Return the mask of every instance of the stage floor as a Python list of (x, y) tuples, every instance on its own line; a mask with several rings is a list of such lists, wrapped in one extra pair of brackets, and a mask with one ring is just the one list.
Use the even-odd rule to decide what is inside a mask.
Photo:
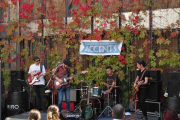
[[(24, 112), (24, 113), (16, 115), (12, 117), (8, 117), (4, 120), (28, 120), (28, 113), (30, 112)], [(97, 119), (99, 120), (112, 120), (113, 119), (112, 116), (101, 116), (101, 117)], [(41, 111), (41, 120), (47, 120), (47, 116), (46, 118), (47, 114), (48, 113), (42, 113)], [(159, 120), (157, 119), (161, 120), (157, 117), (148, 116), (148, 120)], [(123, 119), (125, 120), (134, 116), (134, 112), (129, 112), (132, 114), (127, 116)], [(138, 119), (134, 118), (136, 119), (131, 119), (134, 120), (140, 120)], [(137, 117), (141, 115), (139, 115), (139, 114), (135, 116)]]

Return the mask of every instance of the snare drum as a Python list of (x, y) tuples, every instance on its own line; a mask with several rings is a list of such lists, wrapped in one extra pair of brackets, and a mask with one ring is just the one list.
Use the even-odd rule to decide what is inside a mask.
[(104, 96), (103, 94), (104, 98), (108, 98), (108, 94), (109, 94), (109, 98), (113, 98), (113, 93), (109, 92), (111, 93), (107, 93), (103, 92)]
[(98, 87), (93, 87), (92, 94), (92, 96), (97, 97), (101, 97), (102, 93), (102, 90)]

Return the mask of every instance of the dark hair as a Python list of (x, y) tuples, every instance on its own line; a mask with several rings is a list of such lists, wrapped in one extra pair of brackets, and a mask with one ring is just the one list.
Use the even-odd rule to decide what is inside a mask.
[(35, 120), (39, 120), (41, 117), (41, 115), (39, 111), (35, 109), (32, 109), (29, 113), (28, 118), (30, 119), (28, 120), (33, 120), (31, 119)]
[(34, 62), (36, 59), (41, 59), (37, 56), (36, 56), (34, 57), (33, 58)]
[(52, 105), (48, 107), (47, 114), (47, 120), (60, 120), (59, 117), (59, 109), (56, 105)]
[(163, 113), (163, 119), (166, 120), (179, 120), (178, 115), (176, 112), (170, 109), (166, 109)]
[(70, 67), (71, 67), (71, 63), (70, 59), (66, 58), (63, 62), (64, 64), (69, 66)]
[(112, 71), (112, 67), (111, 66), (107, 66), (106, 69), (111, 69)]
[(137, 63), (141, 65), (142, 63), (143, 67), (147, 66), (147, 65), (144, 60), (138, 60)]
[(125, 109), (122, 105), (118, 104), (113, 107), (113, 112), (112, 110), (113, 114), (113, 118), (116, 119), (123, 119), (124, 115)]

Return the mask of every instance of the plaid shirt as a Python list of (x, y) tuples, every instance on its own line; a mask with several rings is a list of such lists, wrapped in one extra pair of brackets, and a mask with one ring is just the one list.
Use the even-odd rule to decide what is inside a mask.
[[(70, 73), (70, 69), (65, 69), (63, 68), (63, 64), (59, 64), (61, 65), (57, 66), (57, 68), (54, 72), (53, 78), (55, 79), (56, 77), (61, 78), (66, 75), (68, 74), (69, 77)], [(66, 88), (70, 86), (69, 82), (67, 85), (62, 86), (62, 88), (65, 88), (66, 86)], [(57, 77), (56, 75), (57, 73)]]

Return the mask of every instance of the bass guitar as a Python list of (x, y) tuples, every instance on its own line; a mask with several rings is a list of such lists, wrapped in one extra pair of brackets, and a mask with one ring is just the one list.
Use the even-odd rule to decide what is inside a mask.
[[(42, 72), (39, 71), (38, 73), (34, 74), (34, 77), (30, 76), (32, 75), (28, 76), (28, 83), (29, 85), (33, 85), (35, 82), (39, 82), (40, 81), (39, 78), (44, 75), (40, 73)], [(51, 73), (49, 72), (53, 72), (51, 71), (46, 73), (45, 74)]]
[(134, 90), (135, 94), (137, 94), (139, 90), (140, 84), (144, 82), (142, 81), (138, 81), (140, 82), (136, 82), (136, 85)]
[(72, 78), (81, 74), (84, 74), (88, 72), (89, 71), (83, 71), (70, 77), (67, 76), (69, 75), (66, 75), (60, 78), (61, 81), (62, 79), (62, 83), (61, 84), (58, 80), (54, 80), (54, 85), (56, 89), (61, 89), (62, 86), (67, 85), (69, 80)]
[[(83, 114), (85, 120), (90, 120), (92, 118), (93, 114), (92, 108), (90, 104), (89, 103), (89, 97), (90, 91), (88, 92), (87, 104)], [(90, 86), (89, 87), (88, 91), (89, 90), (90, 90)]]

